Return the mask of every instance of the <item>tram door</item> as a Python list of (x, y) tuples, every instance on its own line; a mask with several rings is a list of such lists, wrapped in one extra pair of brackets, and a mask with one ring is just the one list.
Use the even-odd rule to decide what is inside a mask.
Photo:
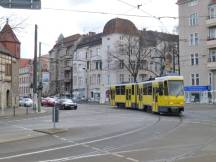
[(113, 89), (110, 90), (110, 96), (111, 94), (110, 98), (111, 106), (115, 106), (115, 90)]
[(139, 106), (138, 104), (139, 109), (142, 109), (143, 107), (143, 95), (142, 91), (143, 93), (143, 89), (140, 85), (138, 93), (139, 97), (138, 99), (139, 101), (138, 100)]
[(153, 87), (153, 102), (152, 111), (154, 112), (158, 112), (158, 98), (157, 87)]
[(130, 87), (126, 87), (126, 107), (129, 107), (127, 108), (131, 107), (131, 88)]

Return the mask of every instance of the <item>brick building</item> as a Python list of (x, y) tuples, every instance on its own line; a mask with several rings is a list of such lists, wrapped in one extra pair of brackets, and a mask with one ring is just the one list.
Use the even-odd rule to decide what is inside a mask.
[(5, 110), (4, 109), (9, 107), (18, 106), (19, 90), (19, 80), (18, 78), (19, 74), (18, 70), (19, 68), (20, 48), (20, 43), (13, 31), (11, 27), (8, 23), (8, 20), (5, 25), (1, 31), (0, 32), (0, 106), (1, 110)]

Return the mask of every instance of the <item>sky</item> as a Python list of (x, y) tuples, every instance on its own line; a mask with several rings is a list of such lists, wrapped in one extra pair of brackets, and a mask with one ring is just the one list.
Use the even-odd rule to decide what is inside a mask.
[[(55, 43), (61, 33), (65, 37), (75, 34), (84, 34), (90, 32), (94, 32), (99, 33), (103, 31), (103, 27), (109, 20), (117, 17), (121, 18), (128, 19), (134, 23), (138, 29), (142, 29), (165, 32), (169, 33), (173, 33), (178, 24), (178, 19), (165, 17), (178, 17), (178, 7), (175, 0), (41, 0), (42, 8), (41, 10), (7, 9), (0, 7), (0, 30), (4, 25), (8, 17), (10, 24), (21, 43), (21, 58), (34, 58), (34, 28), (36, 23), (38, 27), (38, 41), (42, 42), (41, 51), (42, 55), (47, 54), (55, 44)], [(164, 17), (159, 20), (158, 17)], [(138, 10), (138, 5), (141, 5)]]

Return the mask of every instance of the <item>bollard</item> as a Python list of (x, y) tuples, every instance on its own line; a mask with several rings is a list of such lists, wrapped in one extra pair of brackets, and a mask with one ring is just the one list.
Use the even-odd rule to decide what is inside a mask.
[(15, 116), (15, 106), (13, 106), (13, 116)]
[(59, 110), (57, 106), (54, 106), (52, 110), (52, 116), (53, 128), (56, 128), (55, 123), (58, 122), (59, 122)]

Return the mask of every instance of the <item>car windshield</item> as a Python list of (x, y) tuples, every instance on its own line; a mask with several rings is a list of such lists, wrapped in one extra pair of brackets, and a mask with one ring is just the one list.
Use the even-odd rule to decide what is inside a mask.
[(62, 99), (62, 102), (74, 102), (70, 99)]
[(168, 87), (169, 95), (172, 96), (182, 96), (184, 93), (183, 81), (175, 80), (171, 80), (173, 81), (168, 81)]

